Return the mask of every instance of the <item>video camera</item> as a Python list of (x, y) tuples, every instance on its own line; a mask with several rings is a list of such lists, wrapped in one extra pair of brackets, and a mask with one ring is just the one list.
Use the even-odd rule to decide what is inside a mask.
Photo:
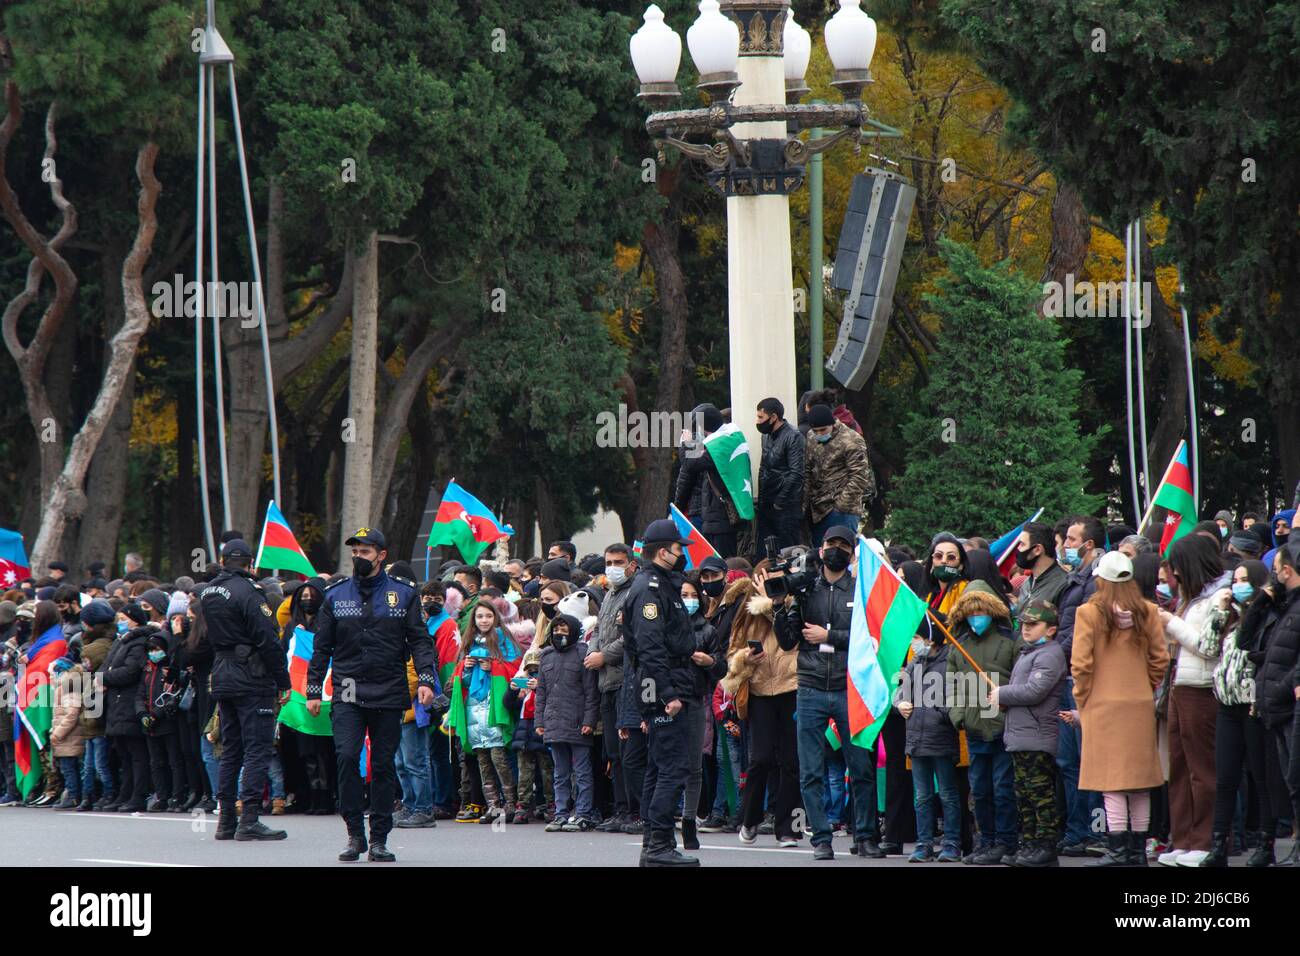
[(782, 601), (786, 595), (794, 595), (798, 600), (815, 582), (820, 571), (816, 551), (798, 548), (787, 548), (784, 553), (777, 549), (777, 537), (768, 535), (764, 540), (770, 575), (779, 573), (779, 577), (768, 577), (765, 583), (766, 592), (775, 601)]

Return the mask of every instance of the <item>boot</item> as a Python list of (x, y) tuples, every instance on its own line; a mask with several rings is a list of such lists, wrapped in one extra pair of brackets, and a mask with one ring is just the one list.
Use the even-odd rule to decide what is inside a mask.
[(187, 813), (193, 810), (199, 803), (202, 799), (202, 794), (198, 792), (192, 792), (182, 805), (182, 811)]
[(276, 798), (272, 800), (272, 815), (284, 815), (286, 808), (285, 800), (281, 798)]
[(1207, 868), (1221, 868), (1229, 866), (1229, 859), (1232, 843), (1230, 834), (1220, 833), (1213, 833), (1212, 838), (1212, 846), (1209, 855), (1200, 863), (1200, 867)]
[(382, 842), (372, 843), (369, 850), (368, 859), (372, 862), (395, 862), (396, 856), (387, 849), (385, 843)]
[(234, 838), (238, 825), (238, 816), (233, 812), (222, 808), (218, 818), (217, 827), (215, 835), (215, 840), (230, 840)]
[(1027, 842), (1026, 847), (1015, 856), (1015, 861), (1012, 865), (1029, 868), (1056, 867), (1060, 865), (1056, 851), (1054, 840), (1037, 840)]
[(78, 807), (76, 808), (78, 812), (85, 812), (94, 810), (94, 804), (92, 795), (87, 794), (83, 799)]
[(697, 822), (693, 819), (688, 819), (684, 818), (682, 822), (682, 844), (684, 849), (691, 850), (700, 850), (700, 843), (697, 834)]
[(1148, 831), (1135, 831), (1130, 834), (1131, 842), (1130, 846), (1132, 865), (1136, 867), (1148, 867), (1147, 847)]
[(1246, 867), (1264, 868), (1276, 863), (1274, 848), (1275, 842), (1272, 832), (1258, 831), (1256, 835), (1256, 849), (1246, 862)]
[(259, 822), (257, 810), (252, 810), (241, 815), (234, 837), (235, 841), (265, 841), (282, 840), (287, 838), (287, 832), (283, 830), (274, 830)]
[(1130, 840), (1130, 831), (1109, 831), (1106, 838), (1107, 852), (1102, 858), (1088, 866), (1121, 866), (1126, 867), (1134, 865)]
[(649, 843), (641, 859), (640, 865), (644, 867), (673, 867), (700, 866), (699, 858), (685, 855), (676, 849), (673, 831), (657, 831), (650, 834)]
[(364, 836), (356, 834), (349, 834), (348, 842), (344, 849), (338, 856), (339, 862), (355, 862), (359, 859), (361, 854), (367, 851), (367, 844)]

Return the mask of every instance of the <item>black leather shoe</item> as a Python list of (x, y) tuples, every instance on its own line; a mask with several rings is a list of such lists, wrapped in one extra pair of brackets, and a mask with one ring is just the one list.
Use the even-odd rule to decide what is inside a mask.
[(1045, 840), (1039, 840), (1032, 843), (1016, 855), (1014, 865), (1027, 868), (1056, 867), (1060, 865), (1053, 841)]
[(814, 861), (825, 861), (834, 859), (834, 852), (831, 843), (824, 843), (814, 846), (813, 857)]
[(338, 854), (338, 858), (339, 862), (356, 862), (362, 853), (366, 852), (367, 846), (365, 839), (359, 836), (349, 836), (348, 842), (344, 850)]
[(234, 838), (238, 825), (238, 817), (232, 812), (230, 813), (224, 813), (219, 816), (215, 836), (215, 840), (230, 840)]
[(647, 846), (643, 851), (639, 866), (644, 867), (695, 867), (700, 865), (699, 858), (686, 855), (677, 850), (671, 833), (666, 834), (652, 833)]
[(857, 854), (860, 858), (881, 859), (885, 858), (886, 854), (875, 840), (871, 839), (860, 840), (856, 842)]
[(240, 821), (234, 835), (235, 841), (273, 841), (287, 839), (287, 831), (271, 829), (254, 817), (244, 816)]
[(901, 855), (903, 852), (903, 844), (885, 841), (879, 844), (881, 850), (886, 856), (893, 855)]
[(1256, 834), (1256, 848), (1246, 863), (1246, 867), (1261, 868), (1275, 864), (1275, 841), (1271, 833), (1261, 831)]
[(395, 855), (387, 849), (385, 843), (372, 843), (369, 850), (368, 857), (370, 862), (388, 863), (397, 861)]

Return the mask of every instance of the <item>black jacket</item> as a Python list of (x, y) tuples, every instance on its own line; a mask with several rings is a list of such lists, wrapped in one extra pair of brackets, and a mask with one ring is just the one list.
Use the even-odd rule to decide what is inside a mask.
[(175, 733), (177, 729), (179, 710), (170, 713), (157, 705), (158, 698), (165, 690), (169, 690), (172, 678), (166, 662), (155, 666), (147, 660), (137, 687), (135, 706), (137, 720), (146, 716), (153, 717), (153, 722), (145, 734), (151, 737), (164, 736)]
[(279, 642), (274, 615), (261, 588), (249, 573), (237, 569), (223, 569), (203, 591), (200, 599), (208, 636), (215, 657), (211, 675), (211, 697), (217, 701), (245, 697), (274, 696), (277, 690), (288, 690), (290, 685), (285, 652)]
[(1065, 653), (1068, 664), (1071, 654), (1074, 628), (1077, 611), (1096, 591), (1098, 579), (1092, 574), (1100, 555), (1096, 555), (1090, 562), (1075, 569), (1068, 574), (1065, 584), (1059, 593), (1059, 600), (1057, 604), (1059, 621), (1057, 634), (1055, 639)]
[(825, 643), (833, 649), (829, 652), (821, 650), (822, 646), (803, 640), (798, 607), (794, 602), (779, 609), (773, 622), (778, 643), (786, 651), (798, 648), (798, 684), (802, 687), (831, 691), (846, 690), (848, 649), (853, 607), (854, 579), (847, 571), (833, 585), (822, 573), (802, 599), (802, 618), (805, 623), (825, 627), (829, 632)]
[(711, 667), (698, 665), (692, 661), (692, 696), (699, 702), (711, 694), (714, 685), (726, 675), (728, 665), (725, 644), (720, 638), (713, 624), (706, 619), (701, 611), (689, 619), (693, 629), (695, 642), (694, 649), (710, 655), (714, 662)]
[(915, 657), (905, 670), (904, 678), (895, 694), (895, 706), (904, 701), (912, 703), (914, 708), (905, 725), (906, 752), (908, 756), (958, 756), (960, 746), (958, 733), (951, 721), (946, 703), (946, 677), (949, 646), (945, 641), (934, 657), (924, 656)]
[[(1273, 608), (1261, 626), (1268, 631), (1261, 636), (1265, 646), (1263, 659), (1256, 676), (1256, 707), (1267, 728), (1290, 723), (1294, 712), (1297, 662), (1300, 658), (1300, 590), (1290, 590), (1279, 596), (1273, 603)], [(1267, 594), (1262, 592), (1257, 601), (1267, 600)]]
[(692, 446), (683, 444), (681, 455), (681, 464), (675, 488), (674, 502), (697, 526), (704, 535), (715, 533), (729, 533), (733, 530), (726, 504), (720, 496), (728, 494), (708, 451), (699, 443)]
[(625, 688), (628, 684), (627, 672), (635, 671), (631, 684), (637, 706), (643, 716), (657, 715), (664, 705), (674, 700), (693, 697), (696, 665), (689, 658), (696, 648), (694, 630), (680, 597), (680, 577), (650, 563), (636, 574), (623, 609), (625, 661)]
[(143, 736), (144, 732), (137, 715), (136, 702), (138, 690), (147, 656), (147, 640), (158, 630), (153, 625), (144, 625), (132, 629), (117, 639), (108, 652), (102, 672), (105, 692), (106, 734), (110, 736)]
[[(589, 651), (586, 643), (580, 641), (562, 651), (552, 644), (542, 650), (539, 663), (534, 724), (542, 728), (546, 744), (592, 744), (599, 716), (598, 676), (596, 671), (585, 667), (583, 662)], [(584, 735), (580, 732), (583, 726), (591, 727), (591, 733)]]
[(433, 642), (423, 622), (417, 590), (380, 570), (375, 577), (363, 580), (353, 576), (328, 587), (316, 619), (314, 653), (308, 670), (307, 699), (321, 699), (325, 676), (332, 664), (333, 700), (353, 703), (369, 708), (405, 710), (411, 706), (406, 667), (408, 655), (413, 661), (419, 686), (436, 687), (436, 656)]
[(801, 508), (805, 475), (804, 459), (806, 440), (796, 427), (785, 421), (780, 429), (762, 437), (762, 453), (759, 475), (759, 488), (758, 505), (766, 508), (774, 506), (799, 512)]

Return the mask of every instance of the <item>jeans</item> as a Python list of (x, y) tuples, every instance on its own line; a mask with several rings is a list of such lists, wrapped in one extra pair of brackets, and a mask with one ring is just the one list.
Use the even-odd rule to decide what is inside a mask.
[(396, 769), (403, 796), (403, 805), (413, 813), (429, 814), (432, 810), (432, 775), (428, 751), (430, 743), (430, 728), (417, 726), (415, 722), (402, 723), (400, 742), (396, 755)]
[(79, 802), (81, 798), (81, 789), (80, 784), (82, 775), (81, 768), (81, 758), (73, 757), (57, 757), (57, 763), (65, 782), (68, 797), (75, 802)]
[(934, 795), (934, 781), (937, 776), (939, 795), (943, 808), (944, 822), (943, 848), (959, 852), (962, 817), (954, 756), (924, 756), (920, 757), (913, 755), (911, 759), (915, 798), (914, 803), (917, 828), (917, 847), (932, 846), (935, 832)]
[(215, 796), (217, 789), (219, 759), (215, 752), (213, 743), (207, 739), (206, 733), (200, 737), (200, 751), (205, 770), (211, 786), (211, 791)]
[[(1067, 844), (1076, 844), (1092, 839), (1094, 835), (1091, 828), (1091, 809), (1100, 796), (1078, 789), (1081, 755), (1081, 728), (1058, 721), (1059, 730), (1057, 760), (1065, 801), (1065, 840)], [(1065, 710), (1077, 709), (1073, 694), (1073, 680), (1067, 677), (1061, 695), (1060, 709)]]
[(692, 700), (691, 705), (685, 712), (688, 730), (687, 737), (687, 764), (688, 768), (683, 797), (683, 818), (693, 820), (697, 819), (703, 780), (703, 743), (706, 720), (712, 719), (708, 708), (703, 700), (698, 701)]
[(779, 510), (775, 510), (767, 503), (759, 502), (756, 508), (757, 530), (757, 542), (760, 550), (767, 536), (776, 536), (778, 549), (789, 547), (800, 543), (801, 518), (800, 503), (796, 501)]
[(876, 785), (875, 752), (850, 743), (846, 732), (849, 725), (847, 692), (798, 687), (796, 700), (800, 788), (813, 846), (831, 842), (832, 832), (826, 813), (824, 797), (827, 746), (825, 736), (828, 720), (834, 719), (844, 741), (841, 752), (849, 772), (852, 797), (854, 840), (877, 840), (878, 815)]
[(848, 808), (848, 790), (845, 783), (846, 773), (846, 762), (841, 751), (833, 751), (826, 755), (826, 794), (824, 806), (828, 821), (832, 828), (839, 825), (844, 821)]
[(83, 797), (93, 797), (95, 780), (97, 776), (103, 788), (103, 797), (110, 800), (115, 792), (109, 761), (109, 751), (107, 737), (102, 736), (86, 739), (81, 782), (81, 792)]
[(554, 784), (557, 815), (572, 815), (581, 818), (590, 818), (593, 810), (592, 749), (591, 745), (555, 743), (550, 746), (554, 763)]
[(981, 843), (986, 846), (996, 843), (1013, 849), (1018, 843), (1017, 823), (1018, 815), (1015, 793), (1013, 760), (1000, 737), (992, 741), (981, 741), (968, 735), (968, 748), (970, 755), (970, 781)]
[(844, 525), (855, 531), (859, 528), (860, 516), (853, 514), (833, 510), (813, 525), (813, 548), (820, 548), (824, 535), (830, 528), (839, 525)]
[(457, 784), (457, 774), (451, 758), (451, 743), (449, 738), (439, 732), (430, 734), (429, 749), (431, 772), (432, 801), (435, 807), (446, 809), (451, 807)]
[[(272, 799), (284, 799), (286, 795), (283, 767), (279, 752), (277, 750), (272, 752), (270, 760), (267, 767), (267, 771)], [(242, 791), (243, 769), (241, 768), (237, 785)], [(260, 794), (255, 800), (260, 803)]]

